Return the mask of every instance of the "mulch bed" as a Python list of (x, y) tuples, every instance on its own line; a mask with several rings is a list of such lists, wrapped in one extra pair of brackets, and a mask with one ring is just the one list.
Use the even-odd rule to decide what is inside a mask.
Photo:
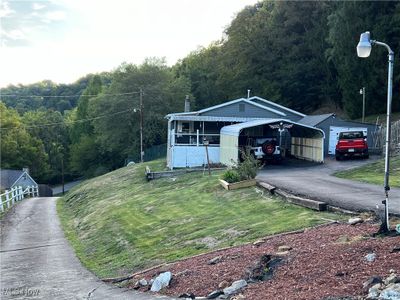
[[(400, 252), (390, 252), (396, 247), (400, 246), (400, 236), (380, 238), (371, 237), (378, 229), (378, 225), (364, 223), (355, 225), (339, 224), (334, 224), (307, 230), (301, 233), (277, 236), (265, 239), (263, 243), (257, 246), (250, 244), (213, 252), (184, 260), (140, 274), (131, 280), (131, 288), (137, 280), (144, 278), (149, 280), (161, 272), (169, 271), (173, 272), (173, 278), (169, 287), (162, 290), (163, 294), (177, 297), (184, 293), (192, 293), (198, 296), (206, 296), (213, 291), (218, 289), (218, 285), (225, 280), (230, 285), (233, 281), (246, 278), (246, 271), (257, 263), (263, 254), (275, 254), (279, 246), (284, 245), (292, 247), (288, 254), (283, 256), (284, 262), (275, 268), (272, 279), (249, 284), (241, 293), (249, 300), (280, 299), (329, 299), (328, 296), (343, 297), (347, 296), (352, 297), (361, 296), (365, 297), (367, 293), (362, 286), (364, 282), (374, 275), (385, 277), (389, 275), (389, 270), (393, 269), (400, 275)], [(368, 262), (364, 257), (370, 253), (376, 253), (376, 259), (372, 262)], [(217, 256), (221, 256), (220, 262), (213, 265), (207, 263)]]

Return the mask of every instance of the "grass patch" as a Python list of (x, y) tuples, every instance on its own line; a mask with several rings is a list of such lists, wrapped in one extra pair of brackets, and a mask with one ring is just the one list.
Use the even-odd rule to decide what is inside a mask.
[[(326, 219), (339, 219), (339, 215), (328, 213), (320, 213), (274, 199), (262, 196), (260, 191), (255, 187), (232, 191), (226, 191), (219, 184), (217, 180), (223, 172), (213, 172), (212, 176), (200, 173), (191, 173), (174, 178), (167, 178), (146, 182), (144, 176), (144, 164), (138, 164), (133, 166), (123, 168), (96, 178), (86, 181), (73, 189), (57, 203), (58, 212), (66, 235), (83, 264), (100, 277), (111, 277), (129, 273), (142, 268), (206, 252), (214, 249), (241, 244), (271, 234), (298, 229), (326, 222)], [(146, 163), (153, 169), (162, 169), (166, 161), (159, 160)]]
[[(380, 185), (383, 185), (384, 179), (384, 160), (382, 159), (373, 163), (349, 170), (337, 172), (338, 173), (333, 174), (338, 177), (348, 179), (369, 183)], [(400, 157), (395, 157), (390, 159), (390, 177), (389, 175), (390, 182), (391, 187), (400, 187)]]
[[(369, 115), (365, 117), (365, 122), (375, 124), (377, 120), (377, 117), (379, 117), (379, 122), (382, 124), (386, 124), (386, 113), (381, 114)], [(391, 121), (394, 122), (398, 120), (400, 120), (400, 112), (392, 112), (391, 115)], [(355, 120), (361, 122), (362, 118)]]

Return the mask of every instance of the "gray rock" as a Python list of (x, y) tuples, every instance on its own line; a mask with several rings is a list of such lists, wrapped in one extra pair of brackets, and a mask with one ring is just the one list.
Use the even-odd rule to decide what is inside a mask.
[(363, 288), (366, 289), (367, 289), (379, 283), (382, 283), (382, 278), (378, 276), (373, 276), (371, 277), (367, 280), (367, 281), (363, 283)]
[(356, 218), (351, 218), (348, 220), (348, 224), (353, 225), (355, 225), (363, 222), (363, 219), (358, 217), (354, 217)]
[(223, 291), (221, 290), (216, 290), (212, 292), (207, 296), (207, 299), (215, 299), (219, 296), (223, 294)]
[(214, 265), (220, 262), (221, 262), (222, 258), (221, 256), (216, 256), (218, 257), (215, 257), (209, 260), (208, 263), (210, 265)]
[(400, 284), (393, 284), (383, 290), (380, 294), (379, 299), (388, 300), (400, 300)]
[(162, 273), (155, 278), (150, 290), (153, 292), (157, 292), (166, 287), (169, 285), (170, 281), (172, 278), (172, 273), (170, 272), (166, 272)]
[(224, 294), (226, 295), (230, 295), (235, 293), (244, 287), (248, 285), (247, 284), (246, 280), (242, 280), (244, 279), (240, 280), (239, 280), (232, 283), (231, 286), (228, 287), (223, 290)]
[(373, 262), (376, 258), (376, 254), (374, 253), (370, 253), (366, 255), (365, 258), (368, 262)]
[(379, 297), (380, 291), (378, 288), (374, 286), (369, 289), (367, 299), (375, 299)]
[(147, 286), (148, 284), (147, 280), (146, 279), (142, 279), (137, 282), (142, 286)]
[(393, 273), (388, 277), (384, 280), (384, 282), (387, 286), (388, 285), (392, 283), (400, 283), (400, 277), (396, 276), (397, 275)]

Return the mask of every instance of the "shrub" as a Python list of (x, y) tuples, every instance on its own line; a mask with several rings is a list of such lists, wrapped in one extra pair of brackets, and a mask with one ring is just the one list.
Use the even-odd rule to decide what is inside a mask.
[(259, 168), (259, 161), (250, 153), (250, 149), (246, 149), (246, 150), (241, 152), (242, 157), (243, 161), (238, 164), (236, 168), (237, 172), (242, 180), (253, 179), (256, 177), (258, 168)]
[(222, 179), (229, 183), (232, 183), (240, 181), (241, 178), (239, 174), (236, 170), (230, 169), (232, 170), (228, 170), (222, 175)]

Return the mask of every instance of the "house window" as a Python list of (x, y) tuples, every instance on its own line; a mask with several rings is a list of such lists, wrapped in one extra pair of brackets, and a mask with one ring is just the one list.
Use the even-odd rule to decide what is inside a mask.
[(240, 103), (239, 106), (239, 112), (244, 112), (245, 110), (245, 104), (244, 103)]

